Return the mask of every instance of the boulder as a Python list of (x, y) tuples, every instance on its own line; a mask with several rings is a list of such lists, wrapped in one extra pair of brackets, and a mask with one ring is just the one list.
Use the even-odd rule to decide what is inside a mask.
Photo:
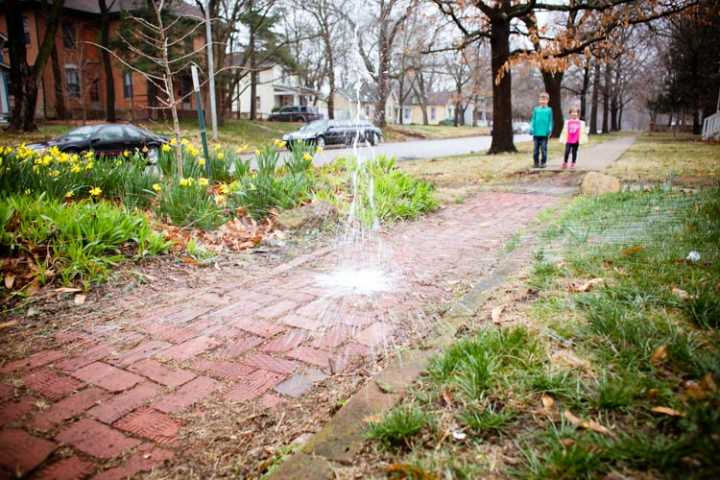
[(328, 202), (318, 201), (303, 206), (288, 210), (281, 211), (277, 216), (277, 220), (280, 226), (287, 230), (303, 230), (308, 231), (314, 229), (319, 229), (328, 223), (335, 223), (338, 219), (338, 211), (336, 207)]
[(599, 195), (607, 193), (619, 192), (621, 189), (621, 184), (619, 179), (615, 177), (597, 172), (589, 172), (584, 177), (581, 186), (581, 193), (587, 195)]

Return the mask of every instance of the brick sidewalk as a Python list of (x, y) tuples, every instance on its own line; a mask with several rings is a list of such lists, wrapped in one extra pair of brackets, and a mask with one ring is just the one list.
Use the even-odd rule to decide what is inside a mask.
[(182, 452), (193, 447), (180, 440), (184, 426), (182, 416), (202, 409), (210, 401), (251, 403), (259, 408), (282, 409), (286, 402), (303, 398), (319, 381), (332, 382), (334, 374), (348, 374), (428, 330), (433, 319), (425, 310), (451, 299), (453, 283), (475, 279), (493, 268), (504, 243), (544, 208), (555, 204), (557, 197), (508, 193), (483, 193), (419, 221), (395, 226), (381, 236), (381, 246), (371, 257), (392, 273), (393, 289), (372, 295), (327, 291), (317, 281), (340, 264), (345, 256), (327, 250), (267, 271), (262, 277), (216, 286), (190, 299), (187, 292), (174, 292), (175, 305), (117, 318), (99, 324), (77, 323), (55, 335), (52, 346), (0, 366), (0, 478), (32, 472), (33, 478), (54, 479), (86, 478), (119, 479), (154, 468), (165, 462), (184, 462)]

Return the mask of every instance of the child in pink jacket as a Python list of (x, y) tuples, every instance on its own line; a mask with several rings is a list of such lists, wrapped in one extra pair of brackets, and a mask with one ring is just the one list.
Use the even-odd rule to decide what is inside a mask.
[(579, 119), (580, 110), (576, 107), (572, 107), (569, 112), (570, 118), (564, 122), (564, 126), (560, 136), (560, 142), (565, 144), (564, 161), (562, 168), (565, 169), (568, 167), (568, 159), (572, 153), (572, 162), (569, 168), (574, 169), (575, 167), (579, 145), (587, 142), (587, 130), (584, 121)]

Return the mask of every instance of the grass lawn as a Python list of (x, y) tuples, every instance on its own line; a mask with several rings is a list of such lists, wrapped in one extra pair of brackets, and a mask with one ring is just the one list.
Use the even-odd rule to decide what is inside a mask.
[(489, 129), (485, 127), (459, 126), (422, 125), (389, 125), (384, 130), (385, 141), (401, 141), (417, 139), (435, 139), (454, 138), (470, 136), (489, 135)]
[[(427, 160), (402, 161), (399, 167), (414, 176), (424, 179), (434, 184), (439, 190), (441, 197), (458, 198), (462, 197), (464, 192), (470, 190), (474, 187), (492, 182), (506, 180), (513, 175), (521, 171), (527, 170), (532, 165), (532, 142), (519, 142), (515, 144), (519, 152), (494, 155), (478, 153), (457, 156), (443, 157)], [(564, 146), (556, 140), (550, 140), (548, 151), (548, 157), (556, 157), (562, 155)], [(617, 138), (618, 134), (591, 136), (587, 147)]]
[[(461, 478), (589, 479), (594, 478), (720, 478), (720, 468), (716, 460), (720, 445), (720, 342), (720, 191), (713, 189), (690, 195), (657, 191), (612, 194), (597, 198), (578, 198), (552, 221), (536, 247), (535, 260), (527, 275), (501, 289), (487, 310), (503, 305), (497, 323), (478, 318), (478, 328), (438, 356), (398, 407), (369, 423), (365, 478), (383, 476), (420, 479)], [(691, 249), (700, 253), (700, 261), (685, 260)]]
[(704, 142), (697, 136), (686, 134), (679, 134), (675, 136), (670, 133), (644, 133), (636, 142), (609, 170), (610, 174), (615, 175), (626, 181), (663, 181), (670, 175), (684, 177), (691, 182), (698, 182), (705, 183), (715, 181), (720, 178), (720, 144)]
[[(247, 120), (227, 120), (219, 129), (219, 143), (232, 148), (247, 144), (251, 151), (264, 144), (270, 143), (274, 140), (281, 138), (283, 134), (299, 129), (302, 124), (285, 122), (270, 122), (266, 121), (254, 122)], [(29, 133), (11, 134), (0, 130), (0, 145), (16, 145), (23, 142), (28, 143), (45, 140), (62, 135), (77, 125), (73, 123), (50, 124), (41, 124), (38, 131)], [(191, 139), (196, 145), (200, 145), (200, 136), (196, 121), (184, 120), (180, 123), (183, 137)], [(167, 122), (137, 122), (137, 124), (156, 132), (167, 135), (171, 134), (171, 124)], [(212, 144), (210, 129), (208, 125), (208, 137)]]

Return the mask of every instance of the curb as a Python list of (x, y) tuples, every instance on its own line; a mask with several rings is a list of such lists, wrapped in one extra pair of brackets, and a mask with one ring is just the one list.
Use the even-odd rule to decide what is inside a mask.
[(491, 291), (501, 285), (512, 274), (518, 271), (526, 259), (525, 251), (522, 247), (501, 259), (501, 263), (491, 274), (486, 276), (458, 301), (454, 303), (435, 328), (435, 334), (426, 344), (426, 348), (408, 350), (398, 353), (389, 366), (373, 378), (360, 390), (354, 394), (329, 422), (293, 455), (265, 478), (269, 480), (334, 480), (334, 464), (351, 465), (365, 442), (366, 418), (379, 415), (396, 405), (404, 396), (406, 388), (410, 386), (427, 367), (432, 357), (455, 341), (457, 332), (486, 302)]

